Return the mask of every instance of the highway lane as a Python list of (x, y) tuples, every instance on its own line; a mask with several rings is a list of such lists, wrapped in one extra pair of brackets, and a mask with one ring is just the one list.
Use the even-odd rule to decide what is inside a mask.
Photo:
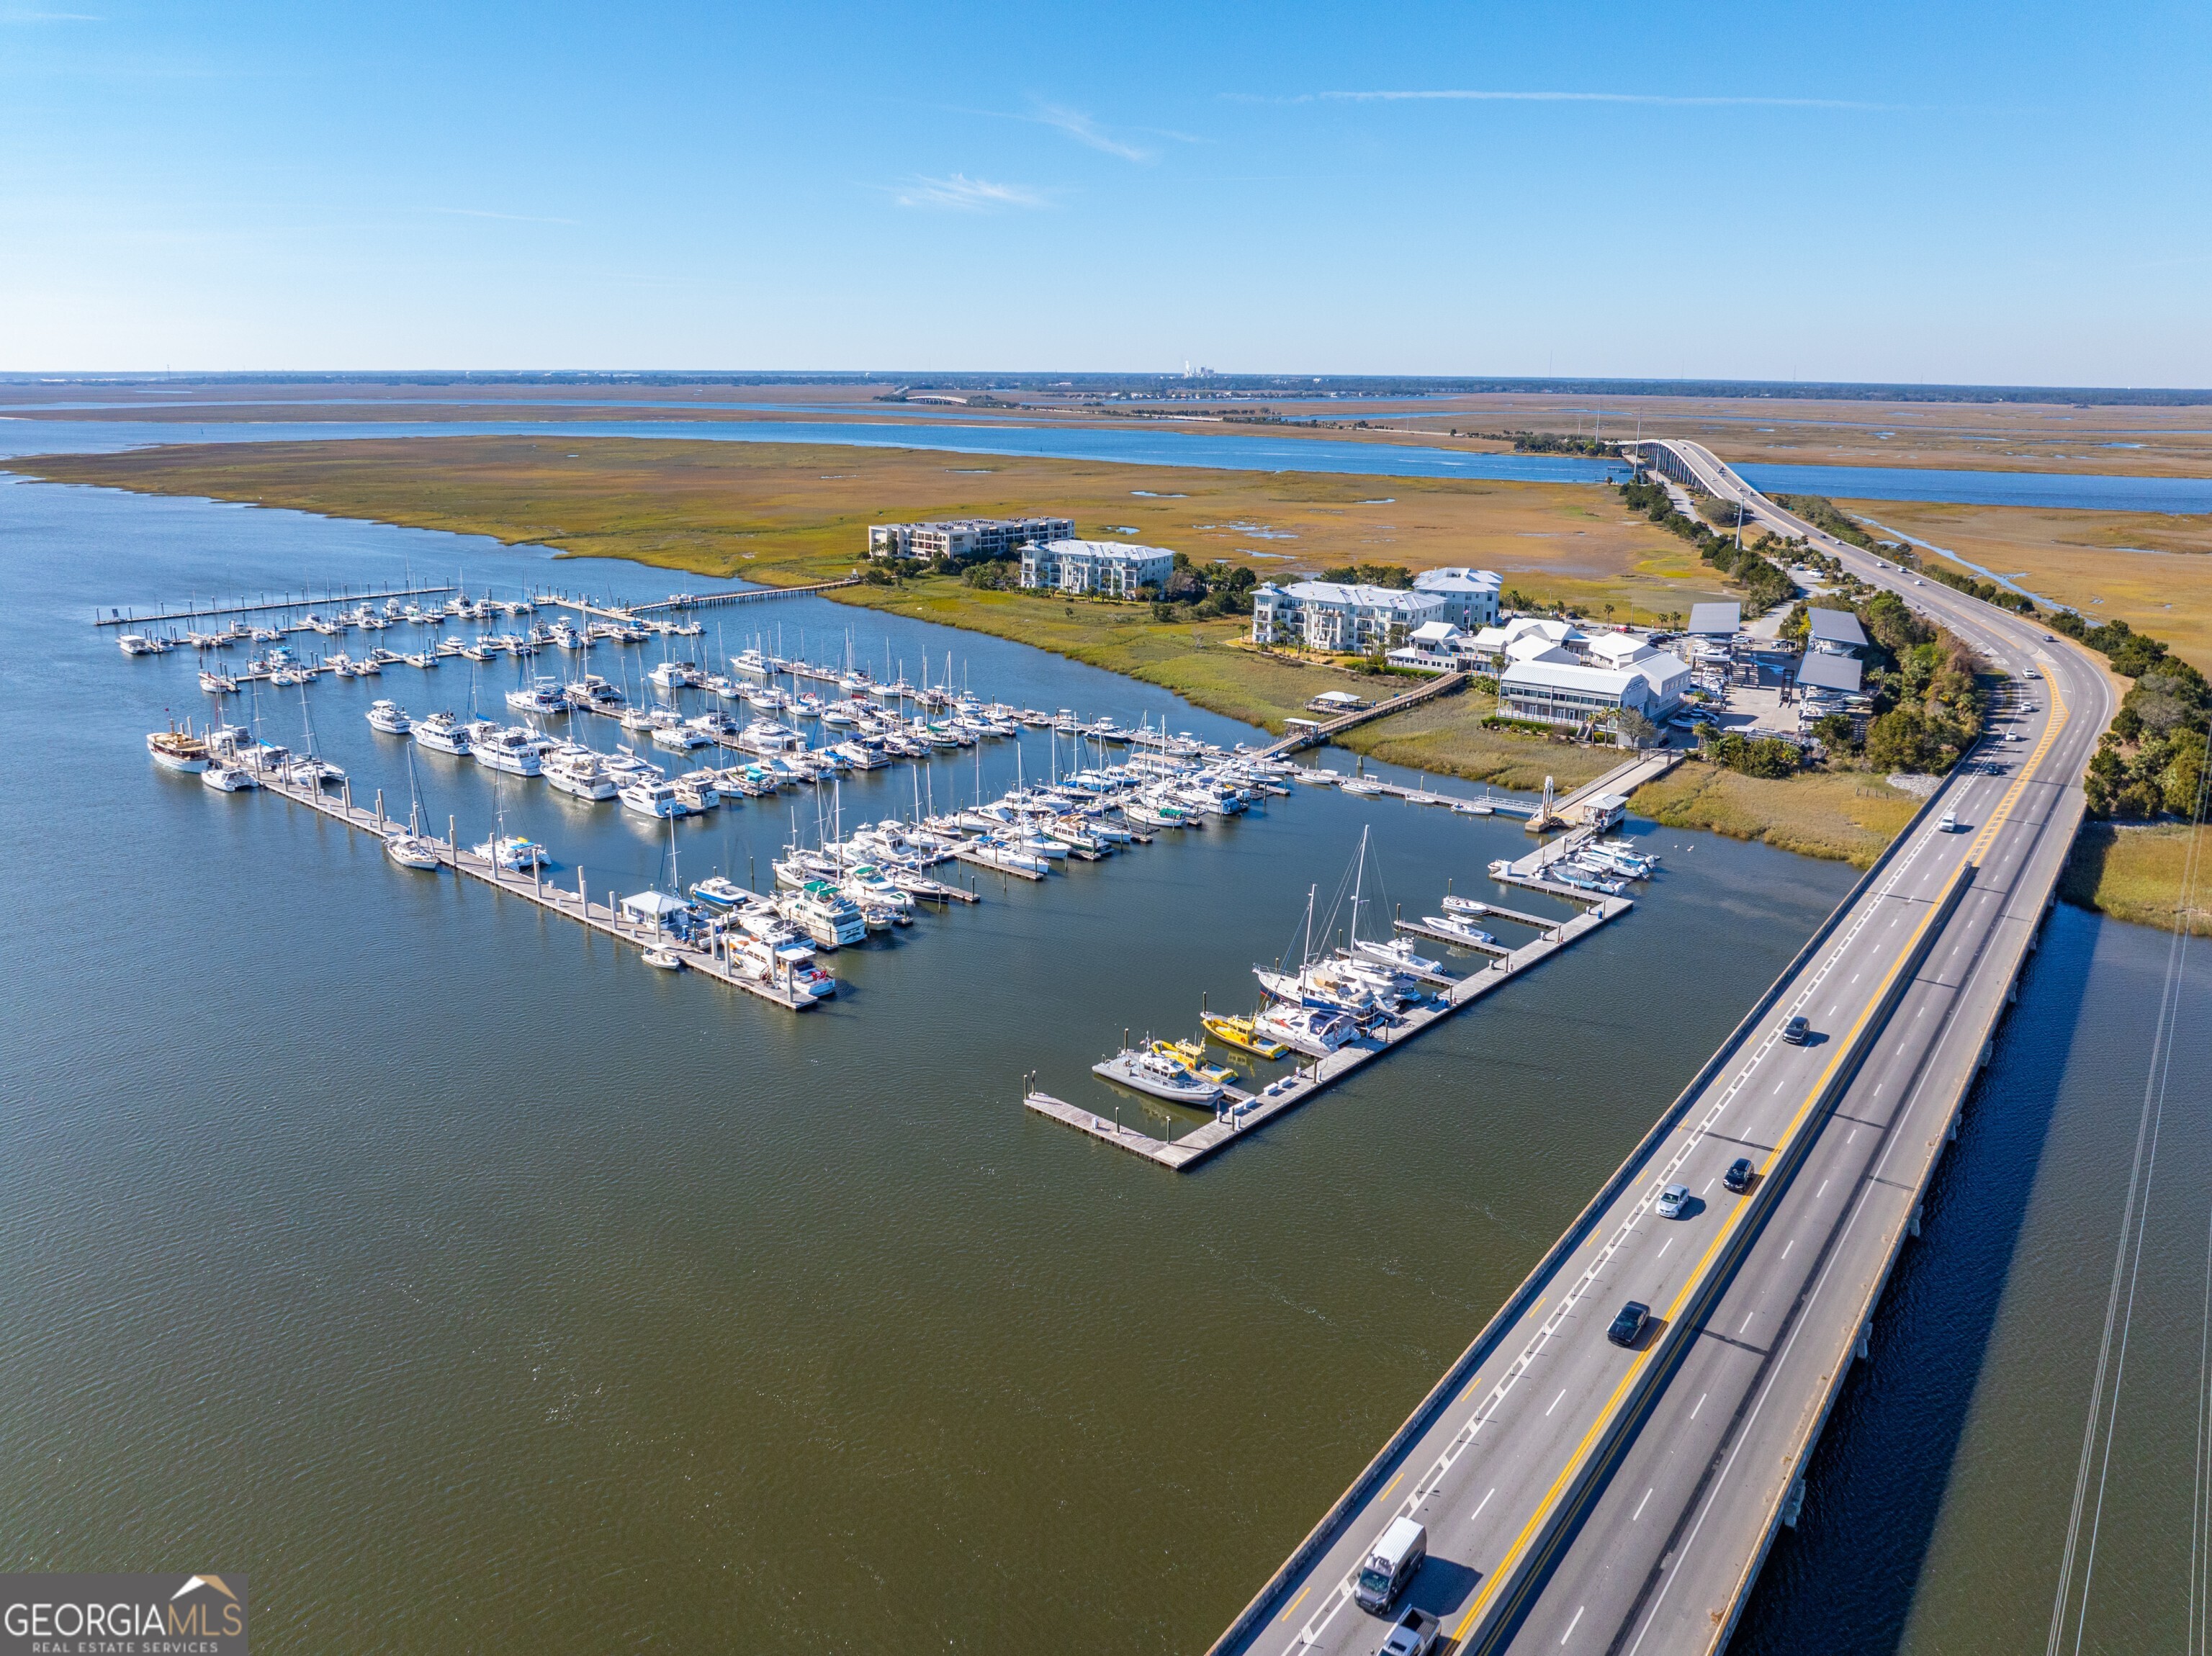
[[(1431, 1561), (1408, 1595), (1471, 1647), (1510, 1643), (1580, 1648), (1705, 1649), (1726, 1632), (1738, 1583), (1762, 1549), (1778, 1492), (1753, 1473), (1763, 1448), (1805, 1436), (1804, 1390), (1824, 1400), (1836, 1362), (1817, 1323), (1842, 1309), (1853, 1322), (1832, 1332), (1848, 1348), (1859, 1299), (1820, 1289), (1839, 1272), (1864, 1289), (1869, 1258), (1885, 1259), (1897, 1226), (1877, 1222), (1883, 1162), (1918, 1129), (1918, 1114), (1950, 1108), (1945, 1041), (1978, 1020), (1959, 1020), (2002, 927), (2033, 925), (2040, 896), (2021, 915), (2012, 894), (2046, 874), (2072, 824), (2060, 805), (2111, 710), (2103, 676), (2033, 627), (1939, 586), (1920, 586), (1848, 548), (1866, 576), (1897, 586), (2012, 670), (2042, 670), (2005, 716), (2028, 743), (1995, 742), (1947, 782), (1937, 808), (1954, 808), (1968, 831), (1939, 834), (1931, 814), (1786, 986), (1778, 1004), (1698, 1095), (1467, 1380), (1455, 1389), (1368, 1497), (1233, 1649), (1372, 1651), (1382, 1626), (1349, 1601), (1358, 1557), (1391, 1517), (1407, 1511), (1428, 1526)], [(1740, 1154), (1766, 1168), (1787, 1145), (1806, 1158), (1746, 1199), (1729, 1196), (1717, 1176)], [(1662, 1322), (1632, 1353), (1607, 1342), (1604, 1326), (1629, 1297), (1651, 1303)], [(1662, 1222), (1651, 1210), (1660, 1187), (1679, 1180), (1696, 1195), (1682, 1219)], [(1839, 1063), (1859, 1030), (1883, 1032), (1872, 1058), (1850, 1077)], [(1803, 1048), (1779, 1041), (1781, 1022), (1802, 1010), (1825, 1039)], [(1916, 971), (1903, 968), (1923, 937), (1932, 945)], [(1955, 913), (1937, 913), (1957, 886)]]

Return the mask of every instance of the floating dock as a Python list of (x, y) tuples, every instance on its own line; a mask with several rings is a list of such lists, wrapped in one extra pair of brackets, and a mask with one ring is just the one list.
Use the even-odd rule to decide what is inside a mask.
[(125, 627), (164, 622), (192, 620), (279, 610), (307, 609), (334, 605), (356, 605), (361, 603), (453, 594), (458, 589), (449, 585), (378, 590), (328, 591), (319, 598), (308, 592), (298, 597), (262, 597), (255, 600), (138, 614), (135, 611), (111, 611), (104, 617), (95, 610), (94, 625), (100, 627)]
[(1323, 1090), (1632, 909), (1634, 901), (1626, 897), (1599, 897), (1561, 887), (1561, 895), (1593, 906), (1565, 921), (1527, 919), (1547, 929), (1536, 940), (1504, 953), (1490, 966), (1458, 980), (1443, 994), (1409, 1009), (1380, 1037), (1365, 1037), (1323, 1058), (1300, 1064), (1291, 1077), (1253, 1095), (1229, 1089), (1231, 1111), (1178, 1138), (1158, 1139), (1113, 1119), (1031, 1089), (1023, 1099), (1027, 1108), (1170, 1170), (1187, 1171), (1255, 1128), (1300, 1106)]
[(548, 592), (535, 602), (621, 622), (630, 622), (648, 613), (686, 610), (702, 607), (807, 596), (858, 584), (860, 579), (858, 573), (835, 580), (794, 586), (760, 586), (702, 595), (676, 595), (665, 599), (625, 606), (597, 605), (586, 599)]
[[(678, 955), (689, 969), (796, 1012), (815, 1004), (813, 999), (771, 982), (762, 982), (740, 974), (720, 954), (683, 944), (670, 935), (624, 918), (611, 894), (605, 905), (592, 902), (580, 869), (575, 889), (562, 889), (544, 881), (537, 870), (526, 874), (501, 870), (490, 860), (459, 848), (452, 828), (441, 845), (441, 860), (453, 870), (641, 949), (660, 947)], [(260, 786), (371, 835), (380, 842), (397, 825), (380, 812), (352, 805), (349, 792), (335, 798), (314, 787), (263, 774)]]

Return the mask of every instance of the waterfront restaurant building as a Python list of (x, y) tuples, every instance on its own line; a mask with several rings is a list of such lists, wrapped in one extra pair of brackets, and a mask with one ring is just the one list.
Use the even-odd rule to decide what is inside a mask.
[(1254, 589), (1252, 640), (1258, 643), (1294, 642), (1318, 651), (1350, 653), (1389, 648), (1427, 622), (1445, 619), (1446, 599), (1421, 591), (1322, 582), (1297, 582), (1280, 589), (1269, 583)]
[(967, 519), (871, 525), (867, 549), (871, 557), (896, 556), (933, 560), (942, 556), (957, 561), (988, 560), (1007, 555), (1035, 542), (1072, 538), (1075, 531), (1072, 519), (1039, 517), (1017, 519)]
[(1023, 548), (1020, 581), (1023, 588), (1054, 590), (1072, 593), (1097, 593), (1124, 598), (1138, 597), (1146, 585), (1163, 590), (1173, 570), (1173, 552), (1164, 549), (1115, 542), (1088, 541), (1061, 537)]
[(1499, 676), (1500, 710), (1510, 717), (1559, 725), (1578, 725), (1615, 709), (1632, 710), (1657, 724), (1673, 713), (1692, 678), (1691, 667), (1672, 654), (1656, 652), (1620, 668), (1589, 665), (1572, 659), (1529, 659), (1515, 662)]

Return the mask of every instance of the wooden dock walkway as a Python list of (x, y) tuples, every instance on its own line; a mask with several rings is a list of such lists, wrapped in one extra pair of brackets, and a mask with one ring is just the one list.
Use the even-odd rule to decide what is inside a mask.
[[(740, 972), (721, 949), (704, 950), (680, 943), (668, 934), (625, 918), (612, 894), (603, 905), (592, 902), (580, 868), (574, 890), (564, 889), (545, 882), (537, 869), (526, 874), (500, 869), (493, 861), (458, 847), (457, 834), (449, 818), (449, 834), (440, 845), (441, 862), (456, 871), (640, 949), (660, 947), (678, 955), (687, 968), (794, 1011), (814, 1005), (814, 1000), (782, 985), (759, 980)], [(383, 840), (396, 824), (379, 808), (374, 810), (352, 804), (349, 788), (336, 798), (317, 788), (263, 775), (261, 787)]]
[(861, 578), (857, 573), (836, 579), (794, 586), (759, 586), (701, 595), (680, 594), (662, 599), (626, 606), (596, 605), (586, 599), (550, 592), (542, 595), (536, 602), (617, 622), (629, 622), (647, 614), (684, 610), (708, 606), (808, 596), (858, 584)]
[[(1219, 1117), (1178, 1138), (1159, 1139), (1121, 1122), (1030, 1088), (1023, 1100), (1028, 1109), (1170, 1170), (1188, 1170), (1252, 1130), (1297, 1107), (1332, 1085), (1629, 911), (1634, 903), (1628, 898), (1600, 898), (1588, 910), (1565, 922), (1545, 922), (1551, 930), (1533, 942), (1505, 953), (1489, 967), (1460, 979), (1443, 994), (1407, 1010), (1380, 1038), (1365, 1037), (1326, 1057), (1300, 1064), (1290, 1077), (1271, 1083), (1255, 1095), (1231, 1091), (1231, 1107)], [(1589, 901), (1589, 894), (1566, 894)]]
[(1372, 720), (1401, 712), (1464, 687), (1472, 676), (1462, 670), (1446, 673), (1403, 695), (1331, 720), (1313, 728), (1297, 731), (1259, 750), (1257, 757), (1263, 759), (1279, 758), (1309, 746), (1322, 744), (1338, 733)]

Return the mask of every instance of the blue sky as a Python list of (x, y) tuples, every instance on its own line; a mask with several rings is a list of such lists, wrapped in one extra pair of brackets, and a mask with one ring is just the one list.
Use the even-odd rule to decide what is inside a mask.
[(1865, 4), (729, 6), (0, 0), (0, 367), (13, 369), (495, 367), (1218, 369), (2212, 385), (2211, 8)]

